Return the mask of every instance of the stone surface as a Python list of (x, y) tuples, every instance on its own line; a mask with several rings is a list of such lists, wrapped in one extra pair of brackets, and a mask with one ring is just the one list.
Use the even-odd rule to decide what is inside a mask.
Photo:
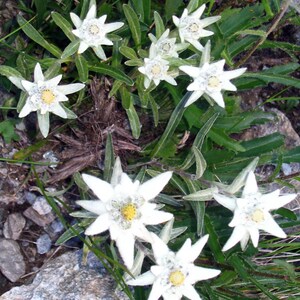
[(36, 243), (37, 247), (37, 252), (40, 254), (44, 254), (48, 252), (51, 248), (52, 242), (48, 234), (44, 234), (38, 238)]
[(50, 206), (45, 198), (46, 197), (40, 196), (38, 197), (37, 197), (32, 206), (33, 209), (37, 211), (40, 215), (44, 215), (49, 214), (52, 210), (51, 206)]
[(249, 129), (244, 131), (242, 135), (241, 134), (239, 140), (250, 140), (254, 138), (262, 137), (270, 134), (278, 132), (285, 136), (285, 146), (289, 149), (293, 148), (300, 145), (300, 136), (296, 133), (289, 120), (282, 112), (275, 108), (272, 108), (267, 111), (274, 113), (275, 117), (276, 118), (272, 121), (265, 124), (253, 126)]
[(9, 215), (4, 225), (3, 233), (5, 238), (16, 240), (20, 237), (21, 234), (24, 227), (25, 227), (26, 221), (24, 217), (23, 217), (21, 213), (14, 213)]
[(45, 215), (41, 215), (32, 207), (28, 207), (23, 213), (24, 216), (31, 220), (38, 225), (42, 227), (44, 227), (52, 222), (55, 218), (54, 214), (50, 213)]
[(25, 274), (25, 263), (18, 244), (16, 241), (5, 239), (0, 239), (0, 269), (4, 276), (8, 278), (10, 281), (15, 282), (23, 275)]
[(68, 252), (46, 264), (36, 276), (31, 284), (26, 286), (15, 287), (1, 296), (0, 300), (43, 300), (47, 299), (52, 300), (119, 300), (129, 299), (124, 293), (116, 291), (116, 287), (115, 282), (112, 277), (108, 274), (94, 255), (91, 252), (88, 257), (88, 262), (86, 266), (81, 265), (82, 251)]

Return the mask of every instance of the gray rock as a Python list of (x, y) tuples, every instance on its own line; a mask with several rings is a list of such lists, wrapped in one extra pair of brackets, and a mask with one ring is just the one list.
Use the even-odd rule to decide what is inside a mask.
[(82, 251), (66, 253), (43, 266), (30, 285), (26, 286), (15, 287), (1, 296), (0, 300), (63, 300), (118, 300), (116, 299), (125, 300), (130, 299), (123, 293), (116, 290), (116, 285), (113, 279), (105, 270), (92, 253), (89, 254), (87, 266), (81, 265)]
[(41, 215), (35, 210), (31, 207), (28, 207), (23, 213), (24, 216), (31, 220), (38, 225), (42, 227), (44, 227), (52, 222), (55, 218), (54, 214), (52, 212), (48, 214), (44, 215)]
[(24, 227), (25, 227), (26, 221), (24, 217), (23, 217), (21, 213), (14, 213), (9, 215), (4, 225), (3, 233), (5, 238), (10, 239), (17, 240), (20, 236)]
[(5, 239), (0, 239), (0, 269), (4, 276), (8, 278), (10, 281), (15, 282), (23, 275), (25, 274), (25, 263), (18, 244), (16, 241)]
[(50, 206), (45, 198), (46, 197), (40, 196), (38, 197), (37, 197), (32, 206), (32, 208), (36, 211), (41, 215), (45, 215), (50, 213), (52, 210), (51, 206)]
[(62, 232), (64, 230), (64, 226), (63, 225), (59, 219), (54, 220), (50, 225), (51, 229), (51, 231), (55, 234)]
[(48, 252), (51, 248), (52, 242), (48, 234), (44, 234), (38, 238), (36, 243), (37, 247), (37, 252), (40, 254), (44, 254)]
[(36, 196), (34, 193), (27, 191), (24, 192), (24, 197), (27, 202), (32, 205), (32, 203), (33, 205), (37, 197)]

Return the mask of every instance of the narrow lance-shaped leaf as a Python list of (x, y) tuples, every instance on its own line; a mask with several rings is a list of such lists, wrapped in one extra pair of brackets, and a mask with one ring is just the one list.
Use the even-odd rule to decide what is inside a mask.
[(167, 141), (174, 133), (176, 129), (182, 118), (185, 108), (184, 106), (187, 100), (189, 99), (191, 92), (187, 92), (178, 104), (173, 111), (166, 128), (160, 139), (151, 154), (152, 157), (159, 156), (159, 153), (164, 146)]
[(46, 40), (44, 38), (29, 22), (31, 22), (26, 20), (20, 15), (19, 16), (18, 14), (17, 19), (18, 22), (25, 34), (35, 42), (41, 46), (55, 56), (55, 57), (60, 58), (61, 56), (61, 50), (57, 47), (51, 44)]
[[(200, 150), (201, 150), (204, 140), (206, 136), (216, 120), (218, 116), (218, 114), (214, 114), (201, 128), (198, 133), (193, 143), (193, 147), (195, 147)], [(182, 164), (180, 168), (184, 170), (185, 170), (189, 168), (194, 164), (195, 160), (195, 156), (193, 152), (194, 151), (190, 151)]]
[(130, 30), (131, 31), (134, 42), (137, 48), (140, 48), (141, 42), (141, 30), (139, 20), (137, 15), (130, 5), (126, 4), (124, 4), (123, 7), (124, 12), (126, 19), (127, 19)]
[(79, 79), (80, 81), (85, 82), (89, 79), (88, 78), (89, 71), (87, 62), (83, 56), (83, 55), (78, 54), (77, 56), (76, 54), (75, 61), (76, 67), (78, 71)]
[(60, 73), (61, 68), (61, 64), (59, 60), (58, 60), (50, 66), (46, 71), (44, 74), (46, 80), (48, 80), (55, 77), (56, 76)]
[(73, 41), (77, 38), (73, 35), (72, 30), (73, 28), (71, 24), (60, 14), (56, 12), (52, 12), (51, 15), (51, 16), (53, 20), (56, 24), (64, 33), (68, 38), (71, 41)]
[(121, 46), (119, 49), (120, 53), (127, 58), (133, 60), (138, 59), (138, 57), (136, 53), (132, 48), (125, 46)]
[(154, 10), (154, 15), (155, 31), (156, 37), (158, 40), (165, 31), (165, 28), (164, 23), (159, 13), (155, 11)]
[(193, 146), (192, 149), (193, 152), (195, 157), (196, 165), (196, 174), (195, 179), (197, 179), (201, 178), (207, 166), (206, 162), (201, 152), (197, 147)]
[(79, 47), (80, 41), (79, 39), (72, 41), (64, 50), (61, 56), (62, 59), (68, 58), (69, 57), (76, 53)]
[(103, 178), (105, 181), (110, 182), (110, 181), (112, 174), (114, 163), (114, 151), (112, 137), (111, 133), (108, 133), (107, 135), (105, 151), (104, 167)]
[(133, 84), (133, 80), (123, 72), (120, 70), (108, 65), (102, 63), (98, 63), (96, 66), (90, 65), (88, 65), (89, 70), (98, 73), (106, 75), (111, 76), (111, 77), (126, 83), (127, 85), (132, 86)]
[[(194, 202), (190, 202), (191, 207), (192, 207), (196, 217), (197, 223), (197, 232), (198, 236), (204, 235), (203, 234), (204, 219), (205, 211), (205, 203), (201, 201), (192, 201)], [(197, 188), (194, 181), (184, 178), (183, 178), (187, 185), (190, 193), (193, 193), (197, 191)]]

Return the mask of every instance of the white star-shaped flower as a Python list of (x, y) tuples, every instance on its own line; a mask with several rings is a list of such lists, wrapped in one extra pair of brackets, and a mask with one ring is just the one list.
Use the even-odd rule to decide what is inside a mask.
[(159, 56), (163, 58), (172, 58), (172, 57), (176, 58), (178, 57), (178, 53), (177, 52), (183, 49), (185, 49), (187, 44), (176, 44), (176, 38), (169, 38), (169, 35), (170, 31), (168, 28), (160, 37), (158, 40), (154, 35), (150, 33), (149, 37), (152, 42), (151, 46), (150, 47), (150, 58), (154, 57)]
[(230, 227), (234, 227), (234, 229), (231, 236), (224, 246), (222, 251), (226, 251), (231, 248), (239, 242), (240, 242), (243, 251), (246, 247), (250, 237), (255, 248), (258, 246), (259, 236), (259, 230), (262, 230), (280, 238), (285, 238), (286, 234), (285, 233), (274, 220), (270, 212), (283, 206), (292, 201), (298, 194), (291, 194), (280, 196), (279, 197), (280, 191), (279, 189), (267, 194), (261, 194), (258, 189), (257, 183), (253, 171), (250, 171), (247, 177), (241, 198), (236, 198), (230, 197), (220, 194), (213, 194), (216, 201), (225, 207), (233, 211), (234, 215), (232, 220), (229, 224)]
[(48, 136), (49, 128), (49, 112), (53, 113), (63, 118), (68, 118), (68, 115), (65, 109), (60, 103), (68, 100), (66, 95), (74, 93), (82, 89), (85, 85), (81, 83), (70, 84), (66, 85), (58, 85), (63, 75), (59, 75), (49, 80), (45, 80), (40, 64), (37, 63), (34, 70), (34, 83), (17, 77), (9, 77), (10, 81), (28, 94), (25, 104), (19, 113), (19, 117), (22, 118), (26, 116), (33, 111), (37, 111), (40, 130), (44, 137)]
[(243, 74), (246, 70), (246, 68), (242, 68), (234, 70), (228, 71), (224, 71), (225, 60), (218, 61), (210, 64), (210, 43), (207, 43), (203, 52), (203, 58), (200, 67), (187, 66), (183, 66), (179, 67), (180, 70), (192, 77), (194, 81), (187, 87), (187, 91), (194, 91), (190, 97), (185, 105), (187, 107), (198, 99), (204, 94), (209, 96), (212, 99), (220, 106), (224, 108), (225, 106), (224, 100), (221, 91), (224, 90), (232, 91), (236, 91), (238, 89), (229, 81)]
[(144, 81), (144, 85), (146, 89), (149, 88), (151, 81), (153, 81), (156, 86), (161, 82), (159, 81), (166, 81), (171, 84), (173, 85), (177, 85), (177, 84), (175, 80), (172, 76), (168, 74), (169, 64), (168, 60), (163, 59), (159, 56), (157, 56), (153, 58), (152, 59), (150, 54), (150, 58), (145, 58), (144, 61), (144, 66), (138, 68), (138, 69), (141, 73), (145, 75)]
[(105, 21), (108, 15), (104, 15), (99, 18), (96, 18), (96, 6), (92, 5), (89, 10), (84, 20), (81, 20), (75, 13), (70, 13), (70, 17), (76, 28), (76, 29), (72, 31), (80, 40), (80, 44), (79, 48), (78, 53), (83, 53), (87, 48), (92, 47), (97, 56), (102, 59), (106, 59), (105, 53), (101, 45), (113, 45), (113, 42), (105, 35), (120, 28), (125, 24), (121, 22), (116, 22), (105, 24)]
[(155, 225), (170, 220), (173, 216), (173, 214), (157, 210), (157, 205), (148, 201), (155, 198), (161, 191), (171, 178), (173, 172), (165, 172), (153, 178), (142, 184), (138, 180), (133, 182), (128, 175), (122, 172), (121, 164), (118, 158), (114, 168), (111, 184), (107, 182), (90, 175), (84, 174), (82, 176), (85, 182), (98, 198), (98, 200), (81, 200), (76, 202), (85, 209), (98, 215), (97, 219), (84, 231), (88, 235), (97, 235), (109, 229), (111, 239), (115, 240), (121, 256), (126, 266), (130, 269), (133, 265), (134, 253), (134, 245), (136, 236), (148, 242), (152, 241), (150, 233), (144, 225)]
[(205, 37), (213, 35), (213, 32), (204, 29), (204, 28), (217, 21), (221, 18), (220, 16), (210, 17), (200, 20), (200, 16), (201, 17), (205, 9), (205, 4), (204, 4), (195, 11), (189, 15), (188, 10), (184, 9), (182, 16), (179, 18), (173, 15), (173, 22), (178, 28), (181, 41), (182, 42), (186, 41), (193, 45), (195, 48), (201, 51), (203, 50), (203, 47), (198, 40), (203, 37)]
[(202, 250), (208, 239), (208, 235), (206, 235), (193, 245), (191, 245), (191, 240), (187, 239), (181, 248), (177, 253), (170, 251), (166, 244), (158, 237), (152, 233), (152, 237), (153, 241), (152, 246), (157, 265), (151, 267), (150, 271), (142, 274), (135, 279), (129, 280), (127, 284), (136, 286), (153, 285), (151, 292), (149, 296), (148, 300), (156, 300), (163, 296), (164, 300), (176, 300), (180, 299), (184, 296), (192, 300), (202, 300), (193, 286), (196, 282), (212, 278), (217, 276), (221, 273), (219, 270), (200, 267), (193, 264)]

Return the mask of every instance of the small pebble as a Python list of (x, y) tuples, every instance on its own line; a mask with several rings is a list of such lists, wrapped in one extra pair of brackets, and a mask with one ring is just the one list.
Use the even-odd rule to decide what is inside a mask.
[(37, 197), (36, 196), (34, 193), (27, 191), (25, 191), (24, 196), (24, 197), (28, 203), (32, 205), (35, 201)]
[(53, 232), (54, 233), (59, 233), (63, 231), (64, 230), (64, 226), (63, 225), (60, 221), (59, 219), (55, 219), (51, 224), (52, 225), (50, 225)]
[(292, 169), (290, 165), (291, 164), (283, 163), (282, 164), (281, 169), (283, 172), (285, 176), (287, 176), (291, 174), (292, 173)]
[(45, 215), (51, 212), (52, 209), (50, 205), (49, 205), (47, 201), (43, 196), (38, 196), (40, 197), (37, 197), (35, 202), (33, 203), (32, 208), (36, 211), (41, 215)]
[(38, 238), (36, 243), (37, 247), (37, 252), (40, 254), (44, 254), (48, 252), (51, 248), (52, 241), (51, 240), (48, 234), (44, 234)]

